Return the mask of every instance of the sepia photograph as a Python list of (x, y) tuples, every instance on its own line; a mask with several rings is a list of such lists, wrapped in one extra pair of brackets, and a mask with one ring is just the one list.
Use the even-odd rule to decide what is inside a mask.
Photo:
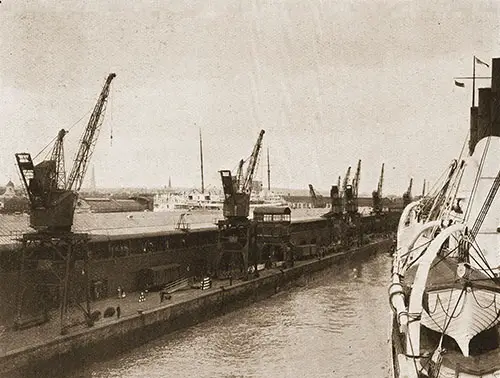
[(488, 0), (0, 0), (0, 378), (135, 378), (139, 377), (208, 378), (500, 378), (500, 58), (500, 1)]

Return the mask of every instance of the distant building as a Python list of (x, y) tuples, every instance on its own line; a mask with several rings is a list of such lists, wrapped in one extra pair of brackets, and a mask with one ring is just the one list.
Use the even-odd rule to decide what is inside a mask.
[(223, 203), (222, 204), (223, 198), (217, 191), (209, 190), (205, 190), (205, 193), (201, 193), (201, 191), (197, 189), (193, 189), (186, 192), (179, 192), (159, 193), (154, 196), (154, 211), (185, 210), (205, 209), (212, 210), (218, 210), (222, 209)]
[(11, 198), (16, 197), (15, 188), (15, 187), (12, 181), (9, 180), (9, 181), (6, 186), (6, 189), (2, 196), (4, 198)]
[(27, 198), (23, 197), (17, 195), (15, 191), (15, 187), (12, 181), (9, 181), (5, 188), (5, 192), (0, 195), (0, 212), (5, 213), (27, 212), (29, 209), (29, 202)]

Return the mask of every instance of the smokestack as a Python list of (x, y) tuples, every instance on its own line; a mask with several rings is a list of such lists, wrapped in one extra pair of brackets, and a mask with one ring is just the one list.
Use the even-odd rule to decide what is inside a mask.
[(469, 155), (472, 155), (474, 151), (476, 145), (478, 141), (478, 107), (475, 106), (470, 108), (470, 128), (469, 149)]
[(492, 93), (491, 88), (480, 88), (478, 91), (479, 93), (477, 125), (477, 136), (476, 143), (486, 136), (491, 135), (491, 124), (490, 126), (491, 118), (491, 107)]
[(491, 86), (492, 92), (496, 92), (494, 93), (500, 92), (500, 58), (493, 58), (492, 61), (492, 73)]
[(478, 107), (471, 107), (470, 114), (471, 113), (469, 151), (471, 155), (474, 151), (475, 147), (480, 140), (488, 136), (500, 136), (500, 58), (493, 58), (492, 63), (491, 88), (479, 88), (478, 93), (479, 100), (478, 103)]
[(491, 135), (500, 136), (500, 58), (493, 58), (492, 61), (491, 101), (490, 103), (491, 129)]

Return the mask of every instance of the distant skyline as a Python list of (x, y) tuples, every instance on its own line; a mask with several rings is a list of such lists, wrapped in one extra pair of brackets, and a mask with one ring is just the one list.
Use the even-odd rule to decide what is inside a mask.
[[(83, 117), (66, 138), (66, 165), (69, 172), (78, 141), (108, 72), (118, 74), (111, 87), (110, 99), (102, 130), (83, 186), (90, 187), (91, 167), (95, 166), (96, 187), (166, 187), (170, 176), (174, 187), (201, 187), (199, 156), (199, 128), (203, 133), (205, 185), (220, 187), (218, 169), (236, 169), (239, 160), (249, 156), (261, 128), (266, 130), (259, 170), (255, 178), (267, 182), (265, 150), (270, 149), (272, 187), (306, 189), (309, 183), (323, 193), (362, 158), (360, 192), (369, 193), (377, 187), (381, 164), (385, 162), (384, 194), (402, 194), (414, 176), (414, 193), (420, 194), (424, 178), (433, 183), (459, 153), (469, 129), (470, 81), (464, 89), (454, 86), (453, 77), (471, 75), (473, 54), (487, 62), (500, 55), (500, 4), (492, 1), (387, 1), (257, 0), (123, 1), (115, 2), (64, 0), (4, 0), (0, 5), (0, 116), (2, 147), (0, 151), (0, 182), (3, 186), (10, 179), (19, 184), (13, 153), (26, 151), (34, 155), (49, 143), (61, 128), (67, 129)], [(481, 65), (476, 74), (489, 77), (489, 70)], [(489, 81), (479, 81), (478, 87), (489, 86)]]

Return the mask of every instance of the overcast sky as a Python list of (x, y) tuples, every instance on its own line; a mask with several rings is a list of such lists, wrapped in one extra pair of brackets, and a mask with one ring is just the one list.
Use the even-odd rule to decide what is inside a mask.
[[(263, 149), (270, 148), (272, 187), (306, 188), (309, 182), (324, 193), (349, 166), (362, 159), (360, 192), (370, 192), (376, 187), (382, 162), (387, 165), (383, 192), (401, 194), (414, 176), (416, 193), (420, 191), (423, 179), (435, 180), (459, 152), (469, 130), (470, 82), (463, 88), (454, 87), (453, 77), (471, 75), (473, 54), (490, 63), (492, 57), (500, 57), (500, 9), (497, 1), (431, 1), (223, 0), (129, 1), (69, 0), (37, 1), (3, 0), (0, 6), (0, 122), (2, 147), (0, 151), (0, 182), (19, 182), (13, 153), (25, 151), (35, 155), (55, 137), (60, 128), (68, 128), (85, 115), (66, 137), (66, 164), (69, 171), (78, 140), (108, 73), (115, 72), (108, 109), (92, 161), (98, 187), (167, 185), (170, 175), (173, 186), (199, 186), (199, 127), (203, 134), (206, 183), (219, 186), (218, 169), (236, 169), (239, 159), (249, 156), (261, 128), (266, 130)], [(265, 154), (256, 178), (265, 178)], [(489, 77), (489, 69), (478, 65), (478, 74)]]

